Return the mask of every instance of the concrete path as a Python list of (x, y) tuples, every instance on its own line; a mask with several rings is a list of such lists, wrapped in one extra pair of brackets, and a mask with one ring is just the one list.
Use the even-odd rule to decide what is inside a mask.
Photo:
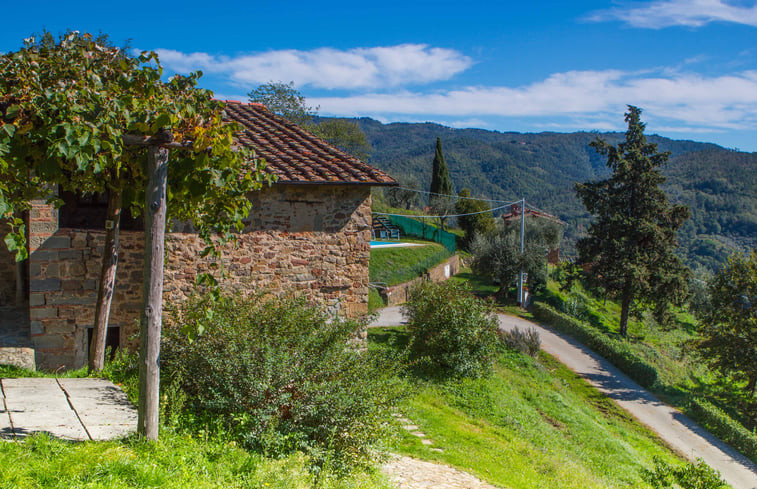
[[(513, 316), (498, 314), (500, 329), (507, 330), (517, 327), (521, 329), (534, 328), (540, 333), (543, 350), (555, 357), (573, 371), (582, 377), (655, 432), (672, 448), (690, 460), (701, 458), (709, 465), (719, 471), (734, 489), (757, 489), (757, 467), (745, 457), (709, 433), (677, 410), (665, 404), (634, 382), (608, 362), (578, 342), (538, 324)], [(391, 307), (380, 310), (377, 319), (368, 326), (386, 326), (401, 316), (400, 307)]]
[(36, 432), (47, 432), (54, 437), (70, 440), (105, 440), (121, 437), (136, 431), (137, 417), (136, 409), (128, 400), (124, 392), (110, 381), (98, 379), (15, 378), (17, 379), (0, 379), (0, 438), (11, 439), (19, 439)]

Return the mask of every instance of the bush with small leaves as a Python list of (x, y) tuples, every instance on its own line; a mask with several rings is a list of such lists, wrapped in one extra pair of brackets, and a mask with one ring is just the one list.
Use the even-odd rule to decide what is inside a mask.
[(510, 349), (535, 357), (540, 350), (541, 342), (538, 332), (533, 327), (523, 331), (516, 327), (515, 329), (508, 331), (503, 331), (499, 332), (501, 341)]
[(424, 282), (412, 290), (410, 300), (404, 307), (403, 313), (408, 319), (409, 345), (410, 359), (439, 373), (463, 376), (477, 376), (487, 371), (491, 367), (492, 355), (497, 345), (497, 320), (486, 303), (474, 297), (467, 288), (457, 283), (449, 281), (441, 283)]
[[(171, 394), (183, 402), (184, 415), (177, 418), (191, 430), (201, 429), (233, 439), (244, 446), (273, 456), (294, 451), (306, 452), (317, 467), (328, 465), (333, 471), (372, 463), (378, 453), (376, 449), (390, 431), (391, 410), (401, 394), (398, 382), (396, 363), (379, 352), (364, 351), (351, 345), (363, 325), (357, 322), (331, 317), (322, 310), (296, 298), (268, 299), (223, 295), (217, 300), (195, 298), (188, 301), (174, 314), (174, 322), (186, 328), (168, 328), (163, 341), (162, 364), (163, 385), (182, 390), (184, 395)], [(203, 332), (195, 336), (187, 335), (186, 329)], [(166, 406), (167, 412), (176, 412), (176, 407)]]
[(697, 459), (696, 463), (688, 463), (684, 465), (672, 465), (657, 458), (654, 459), (655, 467), (653, 470), (645, 469), (642, 474), (645, 480), (655, 489), (665, 489), (669, 488), (680, 489), (729, 489), (732, 487), (721, 479), (719, 472), (711, 468), (701, 459)]

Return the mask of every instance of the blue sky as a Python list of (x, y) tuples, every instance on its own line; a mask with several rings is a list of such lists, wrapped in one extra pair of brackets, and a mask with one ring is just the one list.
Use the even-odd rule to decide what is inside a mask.
[(65, 2), (15, 2), (4, 6), (4, 18), (16, 20), (5, 24), (0, 36), (0, 51), (15, 51), (25, 37), (45, 29), (59, 34), (67, 29), (108, 33), (117, 45), (129, 40), (134, 49), (157, 50), (169, 73), (203, 69), (201, 85), (214, 91), (218, 97), (245, 101), (247, 91), (269, 80), (293, 82), (323, 115), (370, 116), (382, 121), (432, 121), (452, 126), (523, 132), (591, 130), (622, 130), (625, 104), (641, 106), (649, 132), (674, 138), (709, 141), (747, 151), (757, 151), (757, 0), (701, 0), (493, 2), (465, 1), (380, 1), (367, 6), (354, 2), (223, 2), (142, 2), (110, 5), (72, 0)]

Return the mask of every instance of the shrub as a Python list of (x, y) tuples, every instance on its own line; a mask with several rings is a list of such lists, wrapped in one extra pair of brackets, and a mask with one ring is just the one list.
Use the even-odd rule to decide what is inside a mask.
[(532, 309), (534, 316), (539, 320), (562, 332), (575, 338), (609, 361), (641, 385), (645, 387), (650, 387), (656, 382), (658, 373), (656, 368), (651, 364), (635, 355), (627, 344), (608, 337), (604, 333), (589, 325), (567, 315), (559, 312), (544, 303), (534, 302)]
[(675, 488), (688, 489), (729, 489), (732, 487), (721, 479), (719, 472), (711, 468), (701, 459), (697, 459), (696, 463), (688, 463), (684, 465), (671, 465), (655, 457), (655, 466), (654, 470), (644, 470), (643, 475), (644, 479), (655, 489)]
[(188, 301), (175, 313), (177, 323), (203, 333), (192, 340), (177, 327), (167, 329), (162, 356), (164, 386), (180, 389), (185, 395), (169, 392), (184, 403), (183, 421), (191, 428), (203, 427), (210, 432), (222, 433), (246, 447), (275, 455), (301, 450), (307, 453), (316, 466), (329, 465), (330, 469), (341, 470), (353, 465), (369, 464), (376, 455), (375, 448), (388, 432), (391, 409), (399, 395), (395, 365), (377, 353), (361, 351), (350, 344), (361, 327), (359, 323), (338, 318), (332, 319), (321, 309), (309, 305), (301, 299), (289, 298), (264, 300), (258, 297), (244, 299), (223, 294), (217, 302), (196, 298)]
[(448, 281), (441, 283), (424, 282), (411, 291), (409, 302), (404, 307), (403, 313), (408, 317), (409, 349), (411, 359), (434, 369), (440, 369), (445, 374), (464, 376), (476, 376), (488, 370), (497, 340), (497, 319), (485, 303), (471, 295), (469, 289), (458, 283)]
[(516, 327), (516, 328), (510, 331), (504, 331), (500, 332), (500, 337), (503, 343), (509, 348), (523, 353), (533, 357), (537, 355), (541, 346), (541, 341), (538, 333), (533, 327), (523, 331)]
[(705, 400), (696, 398), (691, 401), (689, 412), (694, 419), (715, 435), (727, 443), (731, 445), (746, 455), (753, 460), (757, 462), (757, 436), (756, 436), (722, 410)]

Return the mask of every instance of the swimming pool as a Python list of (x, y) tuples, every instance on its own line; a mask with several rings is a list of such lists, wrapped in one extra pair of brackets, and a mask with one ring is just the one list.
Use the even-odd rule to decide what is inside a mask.
[(370, 240), (370, 248), (378, 248), (401, 247), (423, 246), (422, 244), (405, 242), (397, 241), (380, 241)]

